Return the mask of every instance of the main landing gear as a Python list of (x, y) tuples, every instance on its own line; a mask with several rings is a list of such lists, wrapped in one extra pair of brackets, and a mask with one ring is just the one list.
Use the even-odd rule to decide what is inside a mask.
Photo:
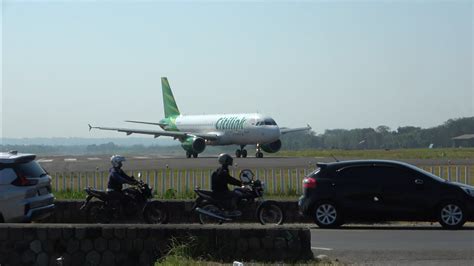
[(260, 146), (261, 145), (257, 144), (256, 153), (256, 158), (263, 158), (263, 152), (262, 154)]
[(247, 150), (243, 148), (246, 146), (242, 145), (241, 144), (240, 149), (237, 149), (235, 153), (236, 157), (239, 158), (241, 157), (246, 158), (247, 156)]
[(187, 158), (191, 158), (191, 155), (193, 158), (197, 158), (198, 157), (198, 153), (196, 153), (186, 152), (186, 156)]

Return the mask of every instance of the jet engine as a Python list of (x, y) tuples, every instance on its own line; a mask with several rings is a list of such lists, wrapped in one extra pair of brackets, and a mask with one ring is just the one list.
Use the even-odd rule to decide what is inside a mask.
[(191, 154), (197, 154), (202, 152), (205, 150), (206, 144), (204, 139), (199, 137), (193, 136), (186, 138), (181, 144), (182, 148)]
[(278, 152), (281, 148), (282, 145), (281, 140), (277, 140), (271, 143), (260, 145), (261, 149), (266, 152), (269, 153), (274, 153)]

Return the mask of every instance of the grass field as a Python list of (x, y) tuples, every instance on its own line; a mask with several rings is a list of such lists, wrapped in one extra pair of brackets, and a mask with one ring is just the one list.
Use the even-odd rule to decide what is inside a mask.
[(279, 156), (312, 157), (329, 157), (334, 156), (338, 158), (347, 158), (370, 159), (448, 159), (474, 159), (474, 148), (441, 148), (439, 149), (405, 149), (383, 150), (314, 150), (292, 151), (282, 151), (277, 154)]

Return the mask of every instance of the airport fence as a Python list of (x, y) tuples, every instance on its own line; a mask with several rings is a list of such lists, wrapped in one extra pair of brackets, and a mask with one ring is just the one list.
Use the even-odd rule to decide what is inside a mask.
[[(154, 193), (163, 195), (167, 194), (176, 195), (188, 195), (192, 194), (195, 187), (199, 187), (203, 189), (210, 189), (210, 183), (211, 175), (214, 169), (156, 169), (158, 170), (141, 171), (129, 171), (128, 174), (137, 177), (139, 172), (143, 175), (139, 178), (154, 188)], [(265, 183), (266, 195), (297, 195), (302, 193), (302, 179), (315, 169), (299, 168), (271, 168), (269, 169), (252, 169), (256, 177)], [(96, 171), (94, 172), (76, 172), (52, 173), (52, 186), (54, 191), (59, 192), (63, 191), (78, 192), (87, 187), (93, 187), (99, 189), (105, 189), (108, 181), (108, 171)], [(438, 165), (434, 166), (421, 166), (421, 168), (433, 174), (448, 180), (473, 185), (474, 183), (474, 165)], [(241, 169), (232, 169), (231, 174), (237, 178)]]

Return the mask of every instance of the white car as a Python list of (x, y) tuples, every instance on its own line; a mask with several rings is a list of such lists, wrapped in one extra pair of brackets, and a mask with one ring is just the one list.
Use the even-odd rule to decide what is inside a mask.
[(0, 152), (0, 222), (29, 222), (43, 219), (49, 216), (54, 210), (54, 197), (51, 191), (51, 178), (43, 168), (35, 161), (36, 155), (30, 154), (22, 154), (14, 151), (8, 152)]

